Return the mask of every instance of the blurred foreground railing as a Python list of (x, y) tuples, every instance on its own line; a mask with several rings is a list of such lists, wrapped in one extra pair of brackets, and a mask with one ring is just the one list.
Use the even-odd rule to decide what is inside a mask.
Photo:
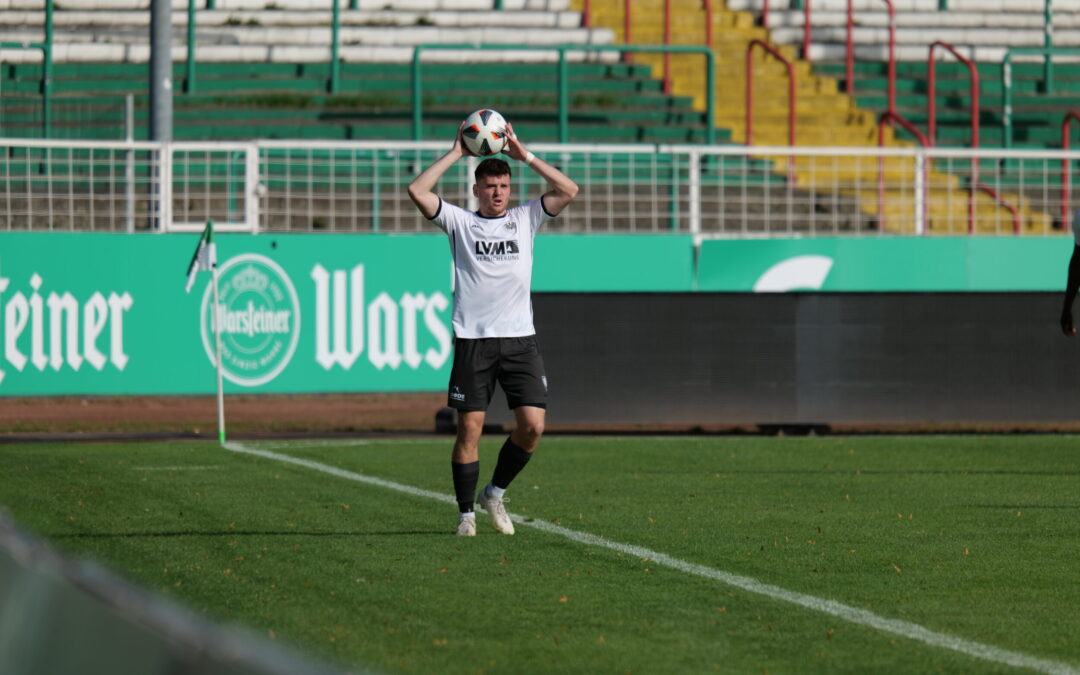
[[(558, 166), (579, 184), (582, 191), (574, 203), (545, 229), (550, 233), (686, 233), (710, 237), (963, 234), (1042, 235), (1061, 233), (1062, 207), (1078, 198), (1070, 193), (1080, 151), (1017, 151), (932, 148), (766, 147), (634, 144), (622, 145), (532, 144), (530, 150)], [(212, 217), (221, 230), (260, 232), (408, 233), (435, 230), (416, 210), (404, 191), (410, 180), (449, 148), (449, 142), (363, 142), (273, 141), (216, 143), (86, 142), (0, 139), (0, 231), (192, 231)], [(437, 189), (449, 201), (472, 207), (471, 174), (477, 160), (469, 157), (446, 174)], [(513, 161), (515, 199), (526, 200), (546, 190), (540, 177)], [(972, 167), (978, 170), (972, 195)]]

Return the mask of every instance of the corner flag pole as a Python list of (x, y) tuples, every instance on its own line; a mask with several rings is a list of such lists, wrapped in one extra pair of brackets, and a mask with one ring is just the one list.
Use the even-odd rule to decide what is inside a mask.
[[(226, 440), (224, 413), (222, 351), (220, 318), (219, 313), (219, 274), (215, 246), (211, 255), (211, 270), (213, 293), (212, 326), (215, 338), (217, 389), (217, 406), (219, 443), (224, 444)], [(213, 231), (213, 220), (208, 221), (209, 239), (212, 243)]]
[(211, 308), (211, 319), (215, 340), (215, 364), (217, 372), (217, 402), (219, 443), (225, 444), (224, 404), (223, 399), (223, 377), (221, 331), (219, 309), (219, 276), (217, 264), (216, 245), (213, 240), (213, 219), (208, 220), (187, 270), (186, 292), (189, 294), (199, 271), (204, 270), (210, 271), (213, 296), (213, 304)]

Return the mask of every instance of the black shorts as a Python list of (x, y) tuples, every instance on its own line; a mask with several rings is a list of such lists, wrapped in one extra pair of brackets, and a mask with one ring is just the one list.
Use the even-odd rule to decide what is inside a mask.
[(522, 337), (469, 339), (456, 338), (453, 363), (448, 392), (448, 405), (460, 411), (486, 411), (493, 397), (496, 381), (503, 388), (510, 410), (524, 405), (546, 409), (547, 393), (547, 381), (536, 335)]

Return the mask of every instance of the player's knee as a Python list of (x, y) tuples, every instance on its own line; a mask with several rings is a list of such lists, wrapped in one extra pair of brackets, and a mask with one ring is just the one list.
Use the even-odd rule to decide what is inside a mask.
[(544, 421), (541, 419), (535, 419), (533, 420), (527, 420), (519, 426), (519, 432), (521, 436), (525, 438), (530, 447), (539, 441), (544, 431)]

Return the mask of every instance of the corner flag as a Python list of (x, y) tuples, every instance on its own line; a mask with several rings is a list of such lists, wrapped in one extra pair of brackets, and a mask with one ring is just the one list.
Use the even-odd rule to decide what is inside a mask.
[(209, 220), (203, 231), (196, 249), (187, 270), (187, 277), (186, 292), (189, 293), (199, 270), (211, 271), (216, 265), (216, 246), (213, 241), (213, 221)]
[(221, 444), (225, 444), (225, 433), (221, 333), (218, 290), (218, 276), (216, 246), (213, 240), (213, 219), (207, 222), (188, 268), (186, 290), (189, 294), (199, 270), (207, 270), (211, 272), (211, 283), (213, 294), (213, 302), (210, 313), (215, 340), (217, 387), (218, 437)]

